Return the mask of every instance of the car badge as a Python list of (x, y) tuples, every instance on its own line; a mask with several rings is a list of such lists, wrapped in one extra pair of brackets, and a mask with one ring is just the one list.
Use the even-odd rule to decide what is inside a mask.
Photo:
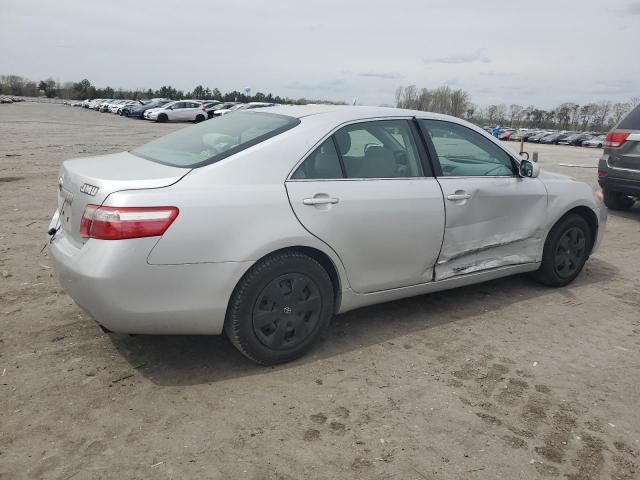
[(91, 196), (95, 196), (99, 190), (99, 187), (86, 183), (84, 183), (80, 188), (80, 192)]

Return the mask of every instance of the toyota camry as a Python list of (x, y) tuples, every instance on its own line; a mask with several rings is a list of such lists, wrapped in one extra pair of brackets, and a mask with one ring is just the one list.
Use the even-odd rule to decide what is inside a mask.
[(572, 178), (540, 170), (526, 155), (517, 155), (481, 129), (463, 120), (443, 115), (402, 109), (320, 105), (271, 107), (230, 113), (175, 132), (128, 152), (64, 161), (59, 174), (57, 208), (49, 228), (49, 251), (64, 290), (107, 331), (142, 334), (225, 334), (244, 355), (261, 364), (287, 362), (310, 350), (335, 314), (370, 305), (527, 272), (544, 285), (563, 287), (576, 278), (602, 238), (607, 211), (591, 187)]

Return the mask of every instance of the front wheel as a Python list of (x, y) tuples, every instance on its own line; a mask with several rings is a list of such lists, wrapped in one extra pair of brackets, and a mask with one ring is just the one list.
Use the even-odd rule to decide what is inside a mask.
[(303, 355), (315, 344), (329, 323), (334, 310), (334, 294), (331, 280), (325, 269), (315, 260), (299, 252), (287, 251), (274, 254), (256, 263), (242, 279), (233, 294), (229, 306), (224, 330), (230, 340), (242, 354), (259, 364), (266, 365), (288, 362)]
[(544, 246), (542, 263), (539, 270), (533, 273), (533, 278), (542, 284), (555, 287), (564, 286), (572, 282), (580, 273), (589, 255), (592, 243), (592, 236), (591, 231), (585, 219), (578, 214), (569, 214), (564, 217), (551, 229)]
[(604, 188), (603, 192), (604, 198), (604, 202), (607, 207), (613, 210), (618, 210), (623, 211), (628, 210), (635, 204), (634, 199), (626, 195), (619, 192), (615, 192)]
[(163, 123), (167, 121), (168, 120), (168, 116), (164, 113), (160, 113), (157, 118), (157, 122)]

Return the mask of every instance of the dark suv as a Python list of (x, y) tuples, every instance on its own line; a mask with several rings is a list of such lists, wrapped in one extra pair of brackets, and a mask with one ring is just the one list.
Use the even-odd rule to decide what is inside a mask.
[(598, 181), (603, 190), (605, 204), (610, 208), (616, 210), (626, 210), (631, 208), (640, 197), (640, 104), (633, 109), (606, 136), (603, 153), (598, 165)]

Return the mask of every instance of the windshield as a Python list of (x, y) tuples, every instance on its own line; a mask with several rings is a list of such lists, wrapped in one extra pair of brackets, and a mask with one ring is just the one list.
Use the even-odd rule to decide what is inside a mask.
[(194, 168), (214, 163), (292, 128), (301, 122), (296, 118), (277, 114), (250, 112), (237, 112), (211, 119), (192, 127), (182, 129), (148, 143), (132, 151), (137, 156), (160, 163), (177, 167)]

